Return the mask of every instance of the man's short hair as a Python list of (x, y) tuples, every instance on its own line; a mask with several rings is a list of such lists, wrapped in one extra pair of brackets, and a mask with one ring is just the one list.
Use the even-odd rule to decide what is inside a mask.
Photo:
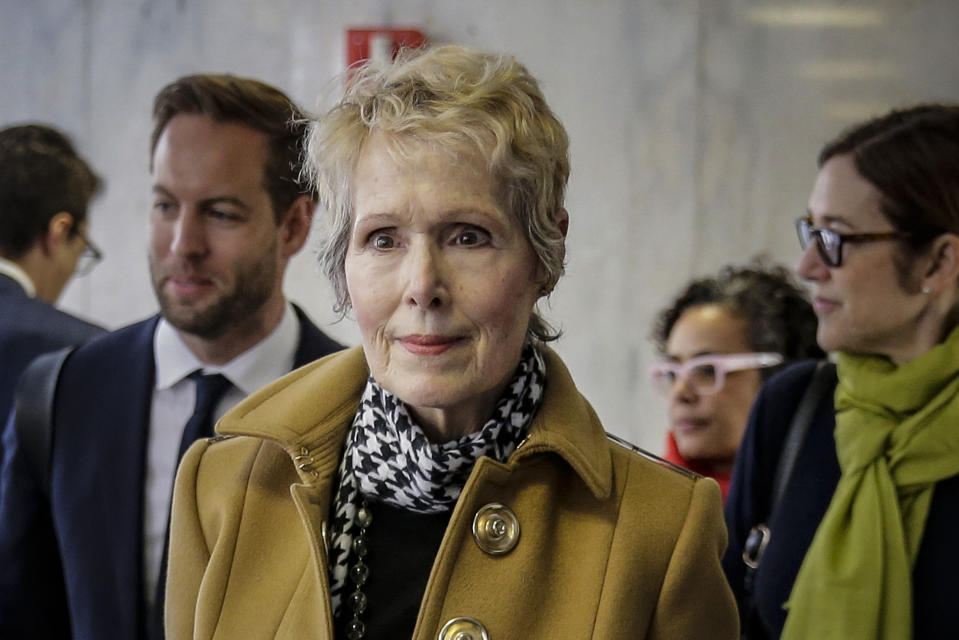
[(154, 127), (151, 139), (151, 161), (159, 139), (170, 120), (181, 114), (205, 115), (216, 122), (239, 124), (264, 134), (268, 140), (268, 154), (264, 169), (264, 187), (270, 196), (277, 222), (281, 221), (286, 212), (296, 199), (302, 195), (313, 196), (309, 188), (299, 181), (303, 140), (307, 126), (304, 114), (294, 102), (279, 89), (255, 79), (237, 77), (227, 74), (197, 74), (182, 77), (164, 87), (156, 96), (153, 109)]
[(20, 258), (47, 233), (50, 221), (56, 213), (67, 212), (73, 216), (72, 234), (78, 233), (81, 225), (86, 219), (89, 202), (101, 187), (102, 181), (79, 155), (66, 135), (48, 126), (40, 124), (24, 124), (0, 130), (0, 255), (10, 259)]

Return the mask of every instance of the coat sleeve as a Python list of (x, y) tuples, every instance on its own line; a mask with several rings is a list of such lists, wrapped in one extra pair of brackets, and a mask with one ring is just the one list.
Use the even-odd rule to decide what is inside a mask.
[(197, 605), (206, 569), (210, 559), (210, 552), (199, 515), (197, 492), (197, 482), (203, 456), (209, 441), (201, 440), (194, 443), (188, 450), (179, 465), (176, 477), (171, 515), (168, 570), (165, 597), (165, 623), (166, 637), (170, 640), (187, 640), (200, 636), (197, 627)]
[(3, 431), (3, 457), (0, 463), (0, 638), (32, 638), (41, 627), (45, 638), (70, 638), (70, 626), (64, 579), (59, 550), (56, 540), (50, 502), (39, 484), (18, 440), (12, 413)]
[(681, 638), (689, 640), (735, 640), (738, 636), (738, 614), (734, 598), (723, 574), (720, 561), (726, 545), (726, 533), (723, 521), (720, 489), (714, 480), (701, 478), (694, 482), (689, 507), (666, 572), (649, 635), (650, 639), (667, 640)]

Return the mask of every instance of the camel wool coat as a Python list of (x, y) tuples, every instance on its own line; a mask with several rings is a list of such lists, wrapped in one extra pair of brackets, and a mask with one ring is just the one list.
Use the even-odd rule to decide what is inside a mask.
[[(454, 637), (441, 632), (448, 621), (461, 617), (484, 629), (491, 640), (595, 639), (600, 640), (734, 640), (738, 635), (737, 609), (719, 563), (727, 541), (717, 483), (671, 467), (640, 451), (611, 441), (556, 353), (542, 346), (547, 372), (543, 403), (531, 424), (528, 437), (504, 464), (483, 457), (475, 466), (454, 509), (429, 577), (413, 638), (419, 640)], [(362, 350), (356, 347), (300, 368), (247, 398), (218, 423), (221, 436), (195, 443), (184, 457), (177, 476), (171, 528), (170, 561), (166, 597), (166, 627), (168, 640), (277, 638), (331, 640), (333, 636), (328, 590), (327, 523), (342, 448), (369, 373)], [(473, 523), (476, 512), (492, 502), (507, 506), (519, 521), (518, 544), (505, 555), (487, 555), (474, 538)]]

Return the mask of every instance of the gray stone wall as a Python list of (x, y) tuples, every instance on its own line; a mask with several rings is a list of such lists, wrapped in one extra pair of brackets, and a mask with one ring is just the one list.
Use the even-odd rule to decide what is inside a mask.
[[(687, 279), (763, 252), (791, 264), (798, 253), (791, 220), (802, 213), (815, 170), (814, 155), (822, 142), (844, 125), (897, 104), (930, 99), (959, 100), (959, 46), (955, 37), (959, 5), (949, 0), (892, 0), (839, 4), (829, 13), (771, 13), (769, 3), (751, 0), (263, 0), (1, 0), (0, 15), (0, 123), (45, 120), (67, 130), (109, 183), (92, 211), (92, 234), (108, 257), (90, 276), (72, 282), (62, 301), (65, 307), (115, 328), (155, 311), (145, 260), (149, 198), (148, 147), (150, 101), (159, 87), (185, 72), (222, 71), (259, 77), (282, 88), (310, 108), (335, 90), (333, 78), (344, 69), (345, 30), (352, 26), (388, 25), (420, 27), (432, 40), (514, 52), (540, 79), (547, 97), (571, 133), (573, 168), (567, 204), (571, 217), (567, 274), (553, 296), (546, 314), (566, 331), (557, 347), (609, 430), (658, 452), (666, 425), (664, 403), (649, 392), (643, 371), (654, 358), (647, 337), (653, 315)], [(334, 335), (353, 344), (359, 337), (350, 319), (331, 325), (330, 296), (307, 248), (296, 260), (287, 278), (287, 292)]]

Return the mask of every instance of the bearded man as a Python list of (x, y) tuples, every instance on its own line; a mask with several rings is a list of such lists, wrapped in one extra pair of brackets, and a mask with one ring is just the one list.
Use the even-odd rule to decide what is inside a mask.
[(159, 91), (154, 103), (154, 129), (151, 142), (152, 202), (150, 214), (149, 266), (161, 314), (107, 335), (74, 351), (62, 366), (53, 407), (49, 475), (46, 479), (21, 454), (12, 420), (3, 439), (12, 446), (3, 464), (0, 506), (0, 638), (27, 637), (39, 634), (52, 638), (162, 638), (162, 609), (171, 490), (179, 457), (194, 439), (211, 435), (212, 423), (245, 396), (292, 369), (341, 348), (282, 295), (285, 267), (308, 239), (315, 198), (298, 180), (304, 118), (286, 94), (259, 81), (224, 75), (193, 75), (178, 80)]

